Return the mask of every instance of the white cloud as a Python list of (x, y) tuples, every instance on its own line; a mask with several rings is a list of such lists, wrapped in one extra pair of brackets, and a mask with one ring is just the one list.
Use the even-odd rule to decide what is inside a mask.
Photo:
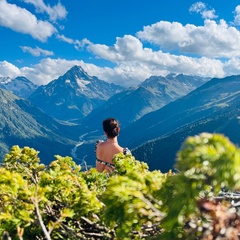
[(117, 40), (114, 46), (110, 47), (105, 45), (98, 44), (94, 44), (90, 43), (87, 49), (96, 55), (102, 58), (109, 60), (113, 62), (118, 63), (132, 59), (138, 59), (144, 57), (146, 57), (144, 52), (147, 52), (152, 50), (150, 49), (143, 49), (143, 46), (139, 39), (130, 35), (126, 35), (122, 38), (117, 37), (119, 38), (115, 39)]
[[(121, 44), (119, 44), (119, 38), (113, 48), (102, 45), (90, 45), (89, 47), (93, 53), (105, 59), (107, 59), (118, 64), (117, 69), (122, 69), (122, 80), (129, 78), (134, 79), (139, 81), (143, 81), (147, 77), (154, 75), (163, 75), (172, 72), (179, 73), (183, 73), (189, 75), (214, 76), (219, 77), (224, 75), (222, 64), (220, 60), (216, 60), (204, 57), (200, 58), (194, 58), (188, 57), (181, 55), (179, 56), (167, 53), (162, 52), (161, 50), (155, 51), (149, 48), (142, 48), (136, 38), (136, 42), (132, 41), (128, 42), (129, 38), (125, 36), (121, 41)], [(125, 44), (122, 43), (125, 39)]]
[(42, 13), (46, 12), (49, 16), (50, 20), (52, 20), (54, 21), (58, 19), (64, 19), (66, 17), (67, 13), (66, 9), (65, 8), (60, 2), (52, 7), (51, 7), (43, 2), (43, 0), (24, 0), (24, 2), (29, 3), (34, 5), (37, 11)]
[(235, 75), (239, 75), (240, 73), (240, 58), (233, 58), (229, 60), (224, 64), (224, 71), (226, 76)]
[(52, 36), (52, 34), (57, 31), (56, 30), (53, 25), (46, 21), (37, 20), (37, 18), (31, 13), (25, 9), (19, 7), (14, 4), (10, 4), (5, 1), (6, 0), (1, 0), (0, 3), (0, 26), (6, 27), (18, 32), (31, 35), (32, 37), (41, 41), (46, 41), (48, 37)]
[(208, 11), (204, 11), (200, 14), (202, 14), (202, 18), (205, 19), (213, 19), (218, 17), (219, 16), (215, 15), (215, 10), (206, 10)]
[(22, 52), (27, 52), (34, 56), (38, 56), (37, 57), (42, 55), (43, 56), (51, 56), (55, 54), (51, 51), (45, 50), (38, 47), (34, 48), (33, 48), (26, 46), (20, 46), (20, 48), (24, 51)]
[(193, 12), (200, 13), (200, 12), (205, 10), (206, 9), (206, 5), (202, 2), (197, 2), (193, 4), (192, 4), (189, 9), (190, 12)]
[(235, 8), (234, 15), (235, 13), (234, 20), (234, 24), (238, 26), (240, 26), (240, 5), (239, 5)]
[(21, 75), (21, 72), (19, 68), (12, 64), (6, 61), (2, 61), (1, 63), (0, 61), (0, 76), (3, 77), (8, 77), (13, 78)]
[(219, 24), (212, 20), (204, 20), (204, 26), (197, 26), (190, 24), (184, 26), (180, 23), (176, 22), (170, 23), (172, 22), (161, 21), (150, 26), (144, 27), (143, 31), (138, 32), (137, 36), (144, 41), (159, 45), (163, 49), (167, 51), (176, 50), (183, 53), (191, 54), (195, 54), (212, 58), (220, 58), (224, 57), (229, 58), (236, 57), (240, 56), (240, 32), (234, 27), (229, 26), (224, 20), (220, 20)]
[(208, 10), (206, 6), (203, 2), (197, 2), (193, 4), (192, 4), (190, 8), (189, 9), (190, 12), (193, 12), (200, 13), (203, 19), (213, 19), (219, 17), (215, 14), (215, 10), (214, 9)]
[(81, 40), (75, 40), (67, 37), (63, 35), (57, 34), (56, 38), (61, 41), (66, 42), (66, 43), (74, 45), (74, 48), (78, 50), (81, 50), (87, 45), (92, 43), (87, 39), (85, 37), (84, 39), (80, 41)]

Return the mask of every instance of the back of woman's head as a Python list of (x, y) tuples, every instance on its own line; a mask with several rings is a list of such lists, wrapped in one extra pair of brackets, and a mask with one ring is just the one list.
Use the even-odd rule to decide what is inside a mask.
[(113, 138), (119, 135), (119, 130), (120, 130), (119, 126), (119, 122), (116, 119), (112, 118), (109, 118), (105, 119), (102, 123), (104, 132), (107, 134), (107, 137), (112, 138)]

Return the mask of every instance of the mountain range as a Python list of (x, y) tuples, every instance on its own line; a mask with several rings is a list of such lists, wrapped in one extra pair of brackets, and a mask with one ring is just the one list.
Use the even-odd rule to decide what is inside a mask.
[[(239, 144), (240, 140), (238, 133), (238, 123), (240, 92), (240, 76), (231, 76), (220, 79), (216, 78), (212, 79), (192, 76), (170, 74), (166, 77), (158, 76), (152, 76), (139, 85), (126, 88), (105, 82), (95, 77), (91, 77), (79, 66), (73, 66), (68, 72), (44, 86), (33, 87), (32, 93), (25, 97), (21, 96), (17, 91), (13, 94), (9, 83), (7, 91), (1, 89), (0, 96), (4, 104), (0, 107), (1, 121), (0, 156), (7, 152), (12, 144), (27, 145), (39, 150), (42, 157), (47, 161), (55, 154), (64, 155), (70, 155), (79, 163), (85, 161), (90, 165), (95, 164), (94, 148), (95, 140), (103, 138), (102, 120), (107, 117), (115, 117), (120, 121), (121, 127), (119, 141), (122, 146), (131, 148), (136, 159), (147, 162), (151, 169), (158, 169), (166, 171), (173, 167), (177, 152), (185, 138), (190, 135), (206, 131), (211, 132), (220, 132), (227, 135), (234, 143)], [(12, 82), (7, 77), (0, 82)], [(15, 79), (14, 88), (20, 90)], [(21, 82), (19, 78), (19, 87)]]
[[(188, 76), (181, 74), (178, 75), (170, 74), (165, 77), (157, 76), (153, 76), (147, 79), (138, 86), (128, 88), (114, 95), (99, 107), (95, 109), (88, 115), (84, 118), (77, 122), (81, 124), (83, 132), (81, 134), (85, 134), (83, 139), (84, 143), (80, 145), (76, 151), (77, 155), (83, 155), (88, 163), (95, 164), (94, 152), (92, 151), (92, 147), (97, 139), (105, 138), (102, 129), (102, 120), (108, 117), (114, 116), (116, 118), (120, 121), (122, 131), (133, 123), (138, 121), (143, 116), (158, 109), (179, 98), (185, 95), (191, 91), (202, 85), (210, 79), (193, 76)], [(120, 134), (120, 140), (122, 135)]]
[(111, 97), (104, 103), (99, 107), (95, 109), (88, 115), (80, 121), (81, 124), (87, 126), (88, 130), (93, 131), (98, 128), (99, 122), (95, 120), (100, 118), (100, 120), (113, 116), (118, 119), (122, 127), (125, 127), (136, 121), (146, 114), (152, 112), (185, 95), (203, 84), (210, 79), (205, 78), (201, 78), (196, 76), (187, 76), (182, 74), (178, 75), (169, 74), (169, 75), (165, 77), (159, 76), (153, 76), (147, 79), (143, 82), (137, 86), (131, 87), (120, 92), (116, 94)]
[[(148, 163), (152, 169), (161, 169), (165, 171), (173, 166), (175, 161), (177, 152), (179, 151), (184, 140), (190, 135), (195, 135), (204, 132), (214, 132), (221, 133), (230, 138), (230, 140), (236, 144), (240, 144), (240, 139), (239, 132), (240, 128), (238, 118), (240, 111), (240, 76), (231, 76), (221, 79), (212, 79), (207, 83), (179, 99), (154, 112), (148, 114), (135, 123), (123, 130), (122, 132), (124, 143), (133, 148), (134, 155), (138, 158)], [(131, 130), (132, 134), (128, 134)]]

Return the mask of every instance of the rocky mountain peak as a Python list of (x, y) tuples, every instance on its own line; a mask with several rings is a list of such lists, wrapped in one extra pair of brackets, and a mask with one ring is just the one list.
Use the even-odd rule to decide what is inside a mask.
[(0, 87), (9, 91), (20, 97), (25, 98), (26, 98), (30, 95), (36, 90), (38, 86), (26, 78), (22, 76), (20, 76), (13, 79), (12, 79), (9, 77), (4, 77), (0, 78)]
[(62, 76), (44, 86), (39, 87), (29, 98), (34, 104), (51, 116), (57, 119), (64, 120), (74, 119), (81, 118), (85, 116), (91, 112), (94, 108), (98, 107), (102, 104), (112, 96), (123, 89), (123, 87), (116, 85), (108, 83), (95, 77), (89, 76), (87, 72), (85, 72), (81, 66), (75, 66), (70, 69)]
[(92, 79), (92, 77), (88, 75), (88, 73), (84, 71), (82, 67), (80, 66), (76, 66), (75, 64), (75, 66), (68, 70), (62, 77), (65, 79), (71, 79), (69, 80), (76, 79), (74, 80), (79, 79), (88, 80)]

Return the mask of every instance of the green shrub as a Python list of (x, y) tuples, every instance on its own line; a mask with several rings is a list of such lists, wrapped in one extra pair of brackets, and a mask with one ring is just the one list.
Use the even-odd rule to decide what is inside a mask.
[(234, 191), (239, 189), (240, 183), (240, 150), (222, 135), (204, 133), (197, 136), (187, 138), (177, 156), (175, 167), (180, 171), (178, 173), (154, 171), (149, 171), (147, 164), (135, 159), (132, 155), (117, 154), (114, 158), (115, 170), (112, 174), (100, 173), (94, 168), (83, 172), (80, 167), (69, 157), (63, 157), (56, 155), (54, 160), (48, 165), (41, 164), (37, 151), (28, 147), (21, 148), (14, 146), (6, 156), (0, 168), (0, 236), (4, 239), (64, 239), (68, 240), (81, 239), (176, 239), (238, 239), (240, 224), (240, 218), (237, 209), (232, 207), (230, 199), (221, 198), (221, 201), (216, 198), (221, 191)]

